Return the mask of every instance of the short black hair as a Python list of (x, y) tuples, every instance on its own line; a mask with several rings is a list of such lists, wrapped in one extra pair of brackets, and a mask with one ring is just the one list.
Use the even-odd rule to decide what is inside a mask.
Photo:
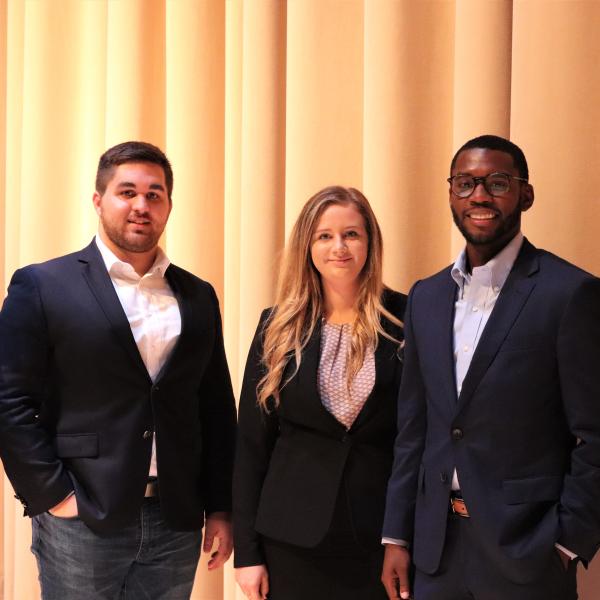
[(167, 157), (161, 149), (149, 143), (140, 141), (127, 141), (114, 146), (105, 151), (102, 155), (99, 160), (96, 178), (96, 191), (101, 195), (105, 193), (108, 183), (113, 175), (114, 169), (118, 166), (125, 163), (138, 162), (149, 163), (159, 165), (164, 171), (166, 185), (169, 199), (171, 199), (173, 187), (173, 174), (171, 165)]
[(509, 140), (495, 135), (488, 134), (479, 136), (468, 141), (459, 148), (453, 157), (450, 168), (452, 173), (458, 157), (463, 151), (476, 148), (481, 149), (495, 150), (507, 153), (512, 157), (514, 165), (520, 176), (527, 180), (529, 179), (529, 174), (527, 162), (524, 154), (520, 147)]

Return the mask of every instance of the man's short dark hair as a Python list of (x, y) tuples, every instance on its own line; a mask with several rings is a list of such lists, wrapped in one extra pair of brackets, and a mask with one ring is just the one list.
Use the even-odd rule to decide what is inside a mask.
[(116, 167), (124, 163), (139, 162), (155, 164), (161, 166), (164, 172), (168, 195), (169, 199), (171, 199), (173, 187), (173, 174), (171, 165), (165, 154), (157, 147), (147, 142), (135, 141), (127, 141), (119, 144), (110, 148), (103, 153), (99, 161), (96, 178), (96, 190), (99, 194), (103, 195)]
[(466, 150), (475, 148), (482, 149), (495, 150), (507, 153), (512, 157), (514, 165), (518, 172), (520, 177), (527, 179), (529, 178), (528, 165), (523, 151), (515, 144), (509, 140), (498, 136), (488, 134), (476, 137), (468, 141), (459, 148), (452, 159), (451, 166), (451, 173), (454, 168), (458, 157), (460, 153)]

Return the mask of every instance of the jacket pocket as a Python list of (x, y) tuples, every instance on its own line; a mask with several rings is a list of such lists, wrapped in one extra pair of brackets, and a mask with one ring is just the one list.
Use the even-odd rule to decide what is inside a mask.
[(536, 477), (507, 480), (503, 481), (503, 495), (506, 504), (515, 504), (539, 502), (550, 502), (559, 500), (563, 485), (563, 476), (541, 476)]
[(80, 434), (57, 434), (55, 440), (55, 444), (57, 456), (61, 458), (94, 458), (98, 456), (98, 437), (96, 433), (84, 433)]

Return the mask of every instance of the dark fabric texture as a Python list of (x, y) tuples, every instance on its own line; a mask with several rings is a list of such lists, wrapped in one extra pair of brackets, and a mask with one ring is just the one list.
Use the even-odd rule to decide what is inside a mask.
[(380, 544), (374, 548), (366, 548), (358, 541), (354, 531), (350, 510), (350, 499), (346, 489), (342, 487), (339, 492), (328, 531), (323, 539), (313, 548), (304, 548), (266, 538), (261, 540), (265, 555), (270, 587), (269, 600), (362, 600), (387, 600), (384, 585), (380, 582), (384, 547)]
[(452, 472), (457, 467), (462, 493), (471, 516), (472, 535), (483, 553), (509, 581), (524, 585), (540, 579), (557, 542), (587, 561), (591, 559), (600, 544), (600, 368), (600, 280), (561, 259), (525, 242), (493, 309), (457, 398), (453, 354), (453, 316), (457, 287), (448, 269), (415, 284), (409, 296), (405, 325), (406, 346), (403, 379), (398, 400), (398, 430), (393, 471), (388, 488), (384, 536), (411, 541), (415, 565), (422, 573), (435, 574), (439, 568), (444, 546)]
[(414, 591), (414, 600), (577, 600), (576, 562), (572, 560), (566, 570), (563, 565), (556, 549), (552, 549), (546, 557), (545, 567), (537, 579), (525, 584), (515, 583), (505, 578), (502, 573), (486, 554), (473, 530), (472, 521), (452, 514), (449, 518), (445, 545), (439, 568), (435, 575), (430, 575), (417, 570)]
[[(396, 399), (402, 368), (397, 344), (383, 337), (379, 339), (375, 355), (376, 379), (374, 388), (349, 431), (325, 409), (318, 394), (317, 374), (320, 350), (320, 326), (314, 333), (303, 353), (299, 371), (282, 391), (280, 406), (266, 413), (256, 405), (256, 386), (263, 373), (261, 362), (263, 325), (269, 313), (265, 311), (261, 317), (246, 365), (239, 410), (239, 433), (234, 476), (234, 534), (236, 567), (262, 564), (265, 560), (260, 536), (304, 548), (315, 548), (328, 533), (340, 489), (348, 490), (349, 516), (358, 545), (371, 551), (379, 549), (386, 486), (391, 466), (396, 416)], [(383, 299), (388, 310), (402, 320), (406, 296), (387, 290)], [(397, 339), (402, 339), (402, 329), (385, 320), (384, 327)]]
[(165, 273), (179, 303), (182, 325), (181, 334), (172, 354), (153, 385), (142, 361), (126, 317), (95, 242), (80, 252), (18, 270), (13, 276), (0, 316), (0, 453), (6, 471), (29, 516), (40, 514), (57, 504), (74, 489), (81, 519), (95, 531), (114, 531), (137, 515), (144, 495), (151, 453), (152, 431), (156, 434), (161, 507), (167, 522), (175, 530), (200, 529), (206, 512), (231, 510), (231, 481), (235, 434), (235, 405), (224, 351), (218, 302), (212, 286), (172, 264)]

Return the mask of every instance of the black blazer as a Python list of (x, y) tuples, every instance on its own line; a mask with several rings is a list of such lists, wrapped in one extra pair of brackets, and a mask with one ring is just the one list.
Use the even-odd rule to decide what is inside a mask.
[(100, 532), (116, 529), (138, 515), (148, 475), (153, 430), (156, 434), (161, 509), (169, 525), (176, 530), (191, 530), (203, 526), (203, 513), (230, 509), (235, 417), (235, 406), (225, 357), (217, 298), (210, 284), (171, 264), (165, 273), (178, 301), (182, 322), (181, 335), (170, 357), (153, 385), (138, 351), (130, 326), (94, 241), (82, 251), (18, 270), (13, 276), (0, 317), (0, 452), (6, 471), (29, 517), (50, 509), (75, 489), (80, 516), (87, 525)]
[[(339, 490), (346, 485), (350, 506), (350, 515), (359, 542), (368, 547), (380, 547), (385, 491), (392, 460), (392, 448), (395, 432), (396, 400), (402, 368), (397, 345), (383, 337), (379, 339), (375, 355), (376, 379), (374, 387), (361, 412), (349, 431), (324, 408), (318, 393), (317, 372), (320, 356), (320, 325), (303, 352), (298, 374), (282, 389), (279, 407), (266, 414), (256, 404), (256, 386), (265, 371), (261, 365), (263, 326), (269, 310), (263, 312), (248, 357), (240, 401), (238, 442), (234, 475), (234, 523), (235, 565), (239, 567), (264, 563), (260, 535), (303, 547), (315, 547), (328, 531)], [(402, 320), (407, 296), (387, 290), (383, 304), (392, 313)], [(402, 340), (402, 329), (384, 319), (384, 328), (397, 339)], [(290, 373), (295, 364), (290, 364), (285, 372)]]
[(479, 341), (461, 391), (457, 398), (453, 354), (453, 320), (457, 287), (448, 269), (415, 285), (409, 297), (405, 324), (406, 340), (404, 372), (399, 398), (399, 418), (394, 467), (388, 490), (384, 535), (414, 542), (413, 559), (420, 571), (436, 573), (443, 549), (453, 468), (457, 467), (461, 489), (471, 516), (471, 531), (479, 538), (489, 560), (498, 565), (508, 580), (525, 583), (541, 576), (556, 542), (589, 561), (600, 541), (600, 281), (556, 256), (535, 248), (525, 240)]

